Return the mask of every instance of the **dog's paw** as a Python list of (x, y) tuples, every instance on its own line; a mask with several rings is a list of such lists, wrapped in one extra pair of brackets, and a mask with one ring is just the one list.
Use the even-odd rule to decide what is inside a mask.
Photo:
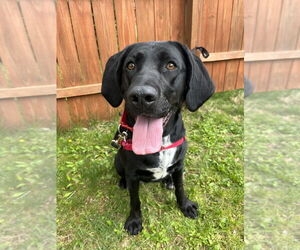
[(127, 187), (126, 181), (125, 178), (121, 178), (118, 185), (121, 189), (126, 189)]
[(137, 217), (132, 218), (134, 217), (129, 216), (126, 222), (125, 223), (124, 227), (127, 232), (132, 235), (136, 235), (140, 232), (141, 232), (143, 228), (142, 226), (142, 222), (141, 218)]
[(180, 208), (183, 214), (187, 217), (194, 219), (198, 217), (198, 204), (189, 200), (187, 200), (185, 204)]

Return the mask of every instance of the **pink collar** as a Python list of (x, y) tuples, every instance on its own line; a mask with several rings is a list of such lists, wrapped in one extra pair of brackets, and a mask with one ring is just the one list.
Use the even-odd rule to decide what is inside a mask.
[[(119, 137), (117, 141), (117, 142), (123, 149), (128, 151), (132, 151), (132, 140), (130, 139), (126, 140), (126, 137), (122, 136), (121, 135), (120, 127), (124, 128), (132, 132), (133, 132), (133, 127), (130, 127), (127, 123), (127, 118), (126, 120), (127, 113), (124, 111), (121, 118), (119, 128)], [(168, 149), (172, 148), (177, 147), (184, 143), (185, 139), (185, 137), (183, 137), (180, 139), (168, 146), (162, 147), (161, 148), (158, 152)]]

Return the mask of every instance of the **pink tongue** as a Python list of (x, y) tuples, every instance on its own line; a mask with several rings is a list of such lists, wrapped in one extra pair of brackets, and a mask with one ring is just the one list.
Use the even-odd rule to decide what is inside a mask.
[(133, 128), (132, 149), (134, 153), (138, 155), (142, 155), (154, 153), (158, 152), (161, 148), (162, 144), (163, 124), (163, 118), (149, 118), (142, 116), (138, 116), (136, 120), (135, 124)]

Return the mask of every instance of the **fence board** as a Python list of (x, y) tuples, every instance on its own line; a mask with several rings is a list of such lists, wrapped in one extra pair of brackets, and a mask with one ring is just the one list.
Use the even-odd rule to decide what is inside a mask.
[(56, 61), (56, 38), (51, 31), (55, 31), (56, 22), (55, 11), (55, 6), (54, 1), (48, 0), (41, 1), (31, 0), (24, 1), (19, 2), (26, 27), (35, 58), (37, 62), (39, 70), (40, 84), (46, 84), (50, 82), (54, 83), (56, 74), (55, 67), (52, 63)]
[[(9, 81), (11, 87), (29, 85), (31, 81), (37, 81), (36, 77), (37, 77), (38, 68), (33, 55), (23, 22), (22, 18), (17, 2), (11, 1), (6, 0), (6, 1), (1, 2), (0, 8), (1, 18), (1, 27), (0, 46), (1, 58), (7, 70)], [(14, 17), (14, 21), (12, 23), (11, 19), (12, 15)], [(18, 32), (14, 31), (18, 30)]]
[[(57, 97), (58, 99), (72, 97), (88, 95), (100, 93), (101, 91), (101, 84), (97, 83), (99, 84), (92, 84), (79, 86), (73, 87), (61, 88), (57, 89)], [(1, 95), (0, 97), (1, 99)]]
[[(232, 15), (236, 18), (232, 19), (231, 26), (230, 35), (229, 50), (232, 50), (244, 48), (243, 47), (243, 1), (239, 0), (234, 0), (233, 4)], [(227, 61), (226, 69), (224, 85), (224, 90), (231, 90), (235, 89), (236, 85), (242, 85), (242, 83), (237, 84), (238, 76), (238, 72), (240, 61), (238, 60), (233, 60), (228, 62)]]
[[(287, 87), (288, 89), (295, 88), (300, 88), (300, 58), (296, 59), (298, 60), (294, 60), (292, 65), (291, 70)], [(298, 34), (298, 40), (296, 49), (300, 50), (300, 31)]]
[(70, 122), (72, 118), (71, 117), (69, 109), (69, 106), (66, 100), (64, 99), (58, 99), (57, 102), (57, 120), (58, 128), (67, 128), (71, 126)]
[[(71, 17), (73, 26), (75, 40), (76, 42), (79, 60), (84, 77), (82, 84), (86, 84), (91, 83), (100, 82), (102, 78), (101, 64), (98, 52), (96, 37), (92, 13), (92, 7), (90, 1), (77, 1), (73, 0), (69, 1)], [(77, 105), (76, 112), (80, 114), (79, 120), (89, 120), (89, 115), (88, 110), (93, 109), (95, 107), (99, 107), (97, 101), (91, 96), (90, 99), (82, 98), (71, 98), (70, 103), (75, 102), (81, 102), (83, 105)]]
[[(220, 52), (227, 51), (229, 46), (230, 32), (229, 33), (231, 26), (231, 20), (233, 4), (233, 0), (228, 0), (230, 1), (220, 1), (218, 6), (217, 21), (217, 26), (215, 39), (214, 52)], [(212, 73), (212, 77), (216, 85), (216, 91), (223, 91), (225, 76), (227, 62), (216, 62), (213, 66)]]
[[(55, 122), (55, 117), (53, 117), (53, 114), (55, 114), (55, 110), (53, 110), (53, 107), (56, 107), (55, 102), (56, 102), (55, 97), (56, 96), (41, 96), (37, 97), (27, 97), (20, 99), (25, 102), (22, 103), (22, 108), (21, 112), (23, 113), (23, 118), (26, 122), (26, 124), (29, 124), (33, 122), (37, 122), (44, 125), (49, 125), (49, 121), (51, 121)], [(31, 111), (32, 113), (33, 119), (28, 115)], [(23, 112), (26, 110), (26, 113)]]
[[(230, 40), (229, 45), (229, 50), (237, 50), (243, 48), (243, 24), (244, 20), (243, 13), (243, 9), (244, 9), (242, 0), (234, 0), (233, 4), (232, 15), (234, 17), (231, 22)], [(233, 90), (237, 84), (238, 74), (239, 60), (233, 60), (228, 62), (227, 61), (226, 71), (225, 75), (224, 90)]]
[(0, 125), (6, 127), (16, 127), (20, 126), (24, 124), (23, 119), (23, 118), (20, 113), (19, 110), (18, 102), (15, 100), (9, 99), (7, 100), (0, 100)]
[(117, 31), (115, 25), (115, 18), (113, 4), (113, 0), (104, 0), (106, 1), (98, 0), (93, 0), (92, 3), (95, 22), (95, 27), (98, 40), (98, 48), (100, 52), (100, 56), (102, 64), (103, 69), (109, 57), (118, 52)]
[(203, 6), (204, 0), (194, 1), (196, 0), (187, 0), (186, 4), (185, 15), (185, 28), (187, 37), (186, 40), (187, 44), (190, 48), (194, 48), (198, 45), (199, 29), (199, 21), (201, 17), (202, 13)]
[[(235, 88), (236, 89), (244, 88), (244, 77), (245, 79), (244, 70), (244, 57), (241, 59), (243, 60), (239, 60), (239, 64), (237, 76), (238, 77), (237, 80)], [(244, 49), (244, 36), (243, 34), (242, 39), (241, 47)], [(243, 51), (244, 53), (244, 50)]]
[(252, 49), (253, 45), (253, 41), (255, 36), (257, 19), (258, 10), (260, 1), (258, 0), (255, 0), (251, 1), (244, 1), (244, 12), (245, 16), (244, 17), (245, 37), (245, 50), (246, 52), (250, 52), (254, 49)]
[[(62, 75), (62, 81), (58, 81), (58, 87), (64, 87), (80, 85), (84, 80), (84, 78), (79, 61), (73, 32), (72, 23), (70, 15), (69, 8), (67, 0), (59, 0), (57, 3), (57, 34), (58, 50), (57, 57), (58, 63), (61, 69)], [(78, 115), (77, 111), (79, 107), (80, 110), (84, 104), (80, 98), (75, 99), (63, 99), (57, 103), (58, 110), (57, 114), (58, 120), (62, 122), (62, 126), (69, 124), (72, 120), (72, 116), (76, 116)], [(69, 122), (67, 123), (62, 115), (68, 116)], [(67, 110), (69, 111), (61, 111), (61, 109)]]
[[(300, 30), (299, 18), (300, 14), (299, 5), (298, 1), (290, 0), (286, 0), (283, 2), (280, 22), (276, 44), (276, 50), (284, 50), (294, 48), (297, 46), (297, 41), (298, 37), (295, 35), (290, 35), (296, 30)], [(273, 62), (270, 75), (269, 81), (270, 85), (268, 86), (268, 90), (280, 90), (285, 89), (288, 84), (289, 75), (291, 70), (292, 64), (292, 60), (288, 60), (283, 62)]]
[(40, 96), (55, 95), (55, 85), (40, 85), (36, 86), (35, 85), (31, 86), (24, 87), (8, 88), (1, 88), (0, 97), (0, 99), (16, 98), (21, 97), (29, 97)]
[(296, 60), (294, 60), (292, 65), (291, 70), (289, 77), (289, 79), (287, 87), (289, 89), (300, 88), (300, 70), (299, 72), (300, 66), (300, 59)]
[(163, 41), (167, 41), (171, 39), (170, 22), (171, 24), (170, 8), (170, 4), (169, 0), (154, 0), (154, 4), (155, 22), (155, 40)]
[(135, 5), (134, 0), (116, 0), (114, 1), (115, 5), (115, 9), (117, 24), (118, 33), (119, 47), (120, 50), (124, 49), (127, 45), (137, 42), (136, 26), (136, 19), (134, 9), (135, 9)]
[[(199, 23), (198, 42), (197, 46), (203, 46), (210, 52), (214, 52), (215, 40), (217, 23), (217, 19), (218, 1), (204, 1), (203, 6), (202, 12), (199, 16), (200, 20), (198, 21)], [(213, 65), (214, 64), (210, 63), (205, 65), (210, 75), (212, 75), (213, 67)]]
[(58, 87), (73, 86), (81, 84), (82, 80), (80, 64), (78, 60), (78, 54), (77, 56), (76, 46), (73, 34), (71, 21), (68, 4), (67, 0), (58, 0), (56, 5), (57, 13), (57, 59), (60, 70), (62, 80), (58, 82)]
[(69, 0), (69, 4), (75, 39), (77, 47), (78, 55), (81, 67), (84, 80), (81, 84), (86, 84), (91, 83), (100, 82), (102, 78), (101, 66), (99, 58), (95, 32), (92, 13), (91, 2), (87, 1)]
[[(55, 11), (55, 3), (51, 0), (42, 1), (30, 0), (25, 1), (20, 1), (19, 3), (22, 14), (23, 20), (33, 53), (38, 69), (35, 78), (30, 80), (30, 85), (36, 85), (34, 84), (45, 85), (51, 83), (54, 85), (56, 78), (56, 67), (55, 69), (56, 55), (55, 36), (53, 36), (55, 29), (56, 22)], [(27, 121), (28, 123), (33, 117), (41, 122), (50, 121), (51, 117), (51, 110), (49, 109), (53, 104), (53, 99), (55, 100), (54, 96), (51, 98), (47, 97), (43, 98), (39, 97), (26, 98), (19, 101), (25, 104), (22, 108), (22, 111), (24, 115), (24, 119), (27, 119), (27, 112), (31, 107), (33, 111)], [(33, 82), (36, 78), (37, 82)]]
[[(116, 25), (115, 26), (116, 18), (114, 12), (114, 5), (113, 0), (99, 1), (101, 0), (93, 0), (92, 2), (96, 33), (97, 37), (98, 44), (98, 48), (100, 52), (100, 57), (103, 69), (103, 70), (110, 56), (118, 52), (118, 45)], [(107, 111), (106, 113), (113, 113), (114, 109), (106, 104), (104, 109), (103, 106), (103, 102), (101, 97), (92, 96), (90, 102), (86, 99), (82, 99), (90, 104), (89, 105), (88, 109), (93, 110), (94, 114), (90, 114), (90, 117), (98, 117), (102, 115), (103, 109)], [(98, 93), (100, 93), (101, 88), (99, 88)]]
[(235, 89), (239, 89), (244, 88), (244, 60), (239, 60), (238, 75), (238, 76)]
[[(255, 53), (257, 51), (273, 51), (270, 53), (274, 54), (276, 39), (280, 20), (280, 16), (282, 4), (282, 0), (278, 0), (274, 1), (261, 1), (259, 4), (259, 8), (257, 11), (256, 32), (253, 36), (253, 43), (251, 47), (251, 51)], [(248, 78), (252, 80), (255, 85), (256, 91), (266, 91), (268, 88), (271, 67), (272, 63), (268, 62), (264, 62), (258, 64), (252, 63), (250, 69), (248, 73)], [(265, 24), (268, 23), (268, 26)]]
[(84, 103), (82, 98), (80, 97), (72, 97), (65, 100), (67, 101), (69, 108), (69, 110), (71, 118), (71, 123), (74, 124), (82, 123), (84, 121), (88, 121), (89, 117), (88, 116), (87, 107), (86, 103)]
[(282, 4), (282, 0), (277, 0), (273, 1), (259, 1), (259, 7), (257, 11), (257, 19), (255, 28), (256, 32), (253, 37), (254, 37), (252, 47), (252, 52), (268, 51), (273, 51), (275, 44), (280, 20), (280, 16)]
[(243, 11), (244, 9), (243, 0), (234, 0), (232, 14), (233, 17), (231, 23), (230, 37), (229, 50), (238, 50), (243, 48), (244, 25), (244, 16)]
[(279, 60), (292, 59), (296, 59), (300, 58), (300, 50), (299, 49), (297, 50), (276, 51), (260, 52), (248, 54), (246, 58), (245, 59), (246, 62), (268, 61)]
[(185, 27), (184, 29), (185, 23), (184, 9), (185, 7), (185, 1), (179, 0), (173, 0), (169, 2), (170, 6), (170, 20), (172, 25), (168, 25), (170, 26), (170, 39), (174, 41), (178, 41), (182, 43), (185, 43)]
[[(256, 29), (257, 13), (259, 2), (259, 0), (255, 0), (251, 1), (245, 1), (244, 4), (244, 12), (245, 16), (244, 18), (244, 22), (245, 34), (244, 32), (245, 40), (244, 44), (245, 48), (245, 52), (251, 52), (254, 38), (255, 31)], [(250, 72), (250, 65), (246, 63), (245, 67), (245, 71), (244, 72), (245, 76), (249, 78)]]
[(135, 2), (136, 6), (136, 12), (137, 30), (137, 34), (138, 42), (142, 42), (155, 40), (154, 37), (155, 31), (154, 10), (154, 1), (152, 0), (138, 0)]
[[(110, 106), (106, 101), (103, 96), (99, 95), (89, 95), (91, 96), (74, 97), (77, 98), (81, 98), (84, 104), (85, 103), (95, 102), (95, 105), (86, 105), (86, 112), (88, 116), (88, 119), (84, 119), (82, 120), (98, 119), (96, 120), (103, 119), (107, 119), (111, 118)], [(116, 112), (116, 110), (113, 111)]]
[[(2, 87), (14, 87), (27, 85), (31, 82), (37, 80), (36, 78), (38, 70), (30, 45), (23, 22), (21, 14), (19, 10), (18, 3), (14, 1), (3, 1), (0, 5), (1, 20), (0, 25), (0, 53), (3, 66), (7, 71), (7, 81), (1, 83)], [(34, 110), (32, 104), (26, 100), (5, 100), (1, 101), (1, 115), (5, 123), (10, 126), (15, 126), (24, 122), (20, 111), (23, 111), (24, 115), (32, 120), (35, 118), (34, 113), (30, 111)], [(14, 22), (11, 21), (11, 17), (14, 17)], [(24, 109), (25, 105), (29, 108)]]

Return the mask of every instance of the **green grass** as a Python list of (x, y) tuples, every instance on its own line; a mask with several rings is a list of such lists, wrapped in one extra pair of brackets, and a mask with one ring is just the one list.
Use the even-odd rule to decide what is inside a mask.
[(118, 119), (112, 122), (96, 122), (87, 128), (78, 127), (65, 132), (61, 132), (58, 137), (57, 208), (57, 218), (58, 248), (63, 249), (81, 248), (86, 249), (189, 249), (201, 248), (218, 249), (243, 249), (243, 94), (242, 90), (215, 94), (199, 111), (192, 113), (184, 110), (184, 117), (189, 147), (185, 163), (185, 189), (190, 199), (197, 202), (200, 208), (200, 215), (198, 219), (194, 220), (184, 217), (177, 207), (174, 192), (165, 189), (158, 183), (141, 184), (140, 195), (142, 204), (143, 222), (143, 231), (137, 236), (129, 236), (123, 229), (124, 222), (129, 214), (129, 196), (127, 191), (117, 188), (118, 177), (113, 167), (113, 157), (116, 152), (109, 144), (117, 127)]
[(11, 132), (0, 130), (0, 166), (1, 166), (0, 179), (0, 249), (53, 249), (56, 243), (55, 236), (56, 229), (55, 224), (55, 169), (56, 157), (55, 153), (56, 139), (56, 131), (53, 129), (46, 129), (33, 128), (20, 131)]
[(250, 249), (300, 249), (300, 242), (299, 225), (300, 215), (299, 211), (300, 187), (300, 173), (299, 169), (300, 155), (300, 124), (299, 120), (300, 116), (300, 90), (288, 90), (286, 91), (281, 91), (262, 93), (258, 93), (248, 98), (245, 103), (245, 241)]

